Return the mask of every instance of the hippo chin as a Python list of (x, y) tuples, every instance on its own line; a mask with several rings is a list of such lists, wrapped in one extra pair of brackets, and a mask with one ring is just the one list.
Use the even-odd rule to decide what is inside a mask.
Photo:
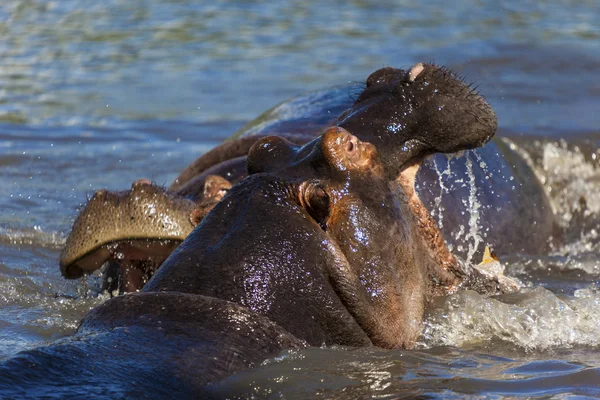
[[(343, 127), (359, 139), (376, 147), (387, 179), (394, 180), (404, 171), (417, 172), (416, 161), (438, 152), (450, 153), (481, 146), (491, 138), (498, 126), (495, 115), (486, 101), (446, 69), (431, 65), (417, 64), (408, 71), (385, 67), (370, 75), (363, 90), (353, 103), (348, 104), (347, 92), (342, 96), (304, 101), (302, 107), (306, 113), (293, 120), (276, 117), (275, 127), (262, 120), (260, 128), (250, 127), (242, 134), (207, 153), (190, 165), (167, 190), (148, 183), (135, 183), (130, 191), (116, 193), (98, 192), (88, 203), (75, 222), (60, 259), (61, 271), (66, 278), (77, 278), (98, 268), (107, 261), (111, 262), (105, 274), (104, 289), (125, 292), (139, 290), (171, 252), (191, 231), (234, 184), (248, 175), (263, 172), (263, 165), (252, 157), (264, 157), (268, 153), (271, 169), (286, 166), (290, 159), (304, 156), (297, 154), (302, 145), (311, 142), (327, 124)], [(433, 248), (441, 249), (436, 258), (451, 260), (438, 231), (436, 235), (429, 235)], [(444, 202), (459, 202), (465, 194), (457, 191), (457, 196), (447, 196)], [(330, 108), (345, 109), (337, 119), (329, 114)], [(420, 211), (420, 218), (430, 224), (431, 219), (425, 209)], [(258, 142), (268, 150), (248, 153)], [(260, 140), (276, 133), (281, 139)], [(437, 176), (428, 175), (428, 180), (433, 184), (437, 183)], [(289, 141), (287, 146), (276, 145), (277, 140)], [(314, 108), (306, 111), (306, 104)]]

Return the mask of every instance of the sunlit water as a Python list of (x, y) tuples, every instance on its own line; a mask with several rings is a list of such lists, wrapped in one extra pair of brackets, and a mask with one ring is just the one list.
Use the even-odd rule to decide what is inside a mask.
[[(477, 83), (499, 115), (500, 135), (527, 160), (545, 186), (564, 233), (564, 243), (547, 255), (499, 254), (508, 274), (521, 280), (527, 287), (520, 293), (489, 299), (467, 291), (431, 304), (417, 351), (328, 348), (286, 352), (249, 372), (233, 376), (221, 384), (223, 391), (236, 396), (303, 398), (390, 398), (430, 394), (445, 396), (561, 396), (565, 394), (600, 396), (600, 289), (596, 286), (600, 278), (600, 186), (598, 141), (600, 117), (600, 13), (596, 2), (510, 6), (490, 5), (484, 10), (472, 1), (419, 5), (408, 2), (328, 2), (326, 6), (287, 2), (198, 5), (190, 1), (86, 1), (10, 0), (0, 3), (0, 281), (0, 359), (72, 333), (83, 315), (107, 298), (98, 294), (98, 277), (89, 277), (85, 283), (66, 281), (60, 275), (56, 259), (77, 210), (96, 188), (123, 189), (141, 177), (168, 184), (187, 164), (268, 107), (306, 90), (363, 80), (371, 71), (386, 65), (406, 67), (423, 60), (450, 65)], [(477, 193), (485, 188), (472, 187), (466, 202), (472, 212), (469, 226), (455, 228), (466, 250), (485, 239), (485, 221), (477, 212)], [(451, 171), (440, 165), (440, 196), (448, 189), (442, 186)], [(442, 225), (444, 209), (435, 214)]]

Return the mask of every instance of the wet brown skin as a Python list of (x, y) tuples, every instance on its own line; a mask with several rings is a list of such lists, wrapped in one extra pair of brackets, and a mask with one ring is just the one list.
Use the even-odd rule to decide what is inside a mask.
[[(280, 137), (265, 137), (250, 148), (247, 160), (249, 176), (230, 189), (169, 257), (139, 293), (115, 297), (87, 314), (74, 336), (44, 347), (23, 352), (0, 363), (0, 391), (10, 397), (28, 395), (72, 398), (86, 396), (127, 397), (143, 388), (143, 393), (158, 397), (218, 398), (210, 384), (252, 366), (286, 348), (327, 345), (378, 346), (389, 348), (412, 347), (420, 332), (424, 306), (431, 296), (449, 293), (467, 281), (447, 250), (437, 248), (436, 232), (414, 191), (414, 176), (423, 156), (437, 149), (425, 146), (414, 152), (400, 140), (396, 151), (386, 148), (383, 158), (376, 147), (339, 127), (333, 127), (300, 148)], [(486, 141), (496, 126), (489, 126), (476, 141)], [(147, 182), (140, 182), (131, 191), (151, 189)], [(380, 146), (395, 144), (382, 136)], [(401, 167), (392, 164), (403, 159)]]
[(418, 217), (414, 212), (414, 173), (403, 174), (398, 181), (389, 178), (374, 146), (359, 140), (342, 128), (332, 127), (319, 138), (300, 148), (280, 137), (268, 137), (260, 140), (249, 150), (248, 169), (255, 172), (234, 187), (168, 259), (142, 292), (182, 292), (218, 298), (240, 304), (268, 318), (311, 345), (334, 344), (361, 346), (372, 344), (387, 348), (410, 348), (420, 333), (424, 306), (432, 294), (444, 294), (455, 289), (460, 280), (429, 255), (437, 253), (425, 239)]
[(390, 179), (375, 147), (356, 138), (341, 127), (333, 127), (301, 148), (278, 137), (266, 137), (250, 148), (248, 168), (255, 173), (233, 187), (171, 255), (140, 293), (115, 297), (90, 312), (81, 323), (76, 334), (48, 346), (22, 352), (0, 363), (0, 392), (9, 397), (127, 397), (141, 392), (152, 397), (222, 398), (210, 384), (255, 365), (283, 349), (336, 344), (356, 346), (376, 345), (387, 348), (411, 348), (420, 332), (424, 305), (431, 296), (451, 292), (460, 281), (450, 268), (440, 260), (423, 228), (428, 225), (415, 210), (414, 177), (420, 158), (413, 158), (396, 179)]
[[(397, 176), (410, 159), (423, 157), (437, 151), (456, 151), (477, 146), (488, 140), (496, 129), (495, 115), (484, 100), (445, 69), (429, 65), (418, 64), (409, 71), (387, 68), (375, 72), (367, 80), (367, 85), (351, 109), (346, 110), (339, 119), (339, 124), (348, 128), (361, 139), (374, 142), (382, 151), (388, 167), (385, 173), (390, 178)], [(103, 261), (110, 259), (120, 264), (120, 273), (106, 276), (113, 282), (104, 286), (108, 289), (120, 288), (122, 292), (138, 290), (177, 244), (186, 236), (186, 229), (192, 229), (187, 224), (175, 234), (156, 228), (156, 224), (137, 224), (138, 233), (132, 232), (125, 236), (116, 229), (103, 229), (110, 234), (105, 236), (89, 230), (88, 226), (105, 225), (106, 212), (116, 215), (115, 209), (122, 208), (123, 201), (107, 206), (104, 202), (102, 212), (93, 206), (93, 198), (78, 218), (61, 257), (61, 269), (66, 277), (73, 278), (99, 267)], [(261, 134), (228, 142), (201, 157), (182, 173), (168, 191), (158, 188), (147, 188), (148, 192), (161, 191), (162, 195), (151, 200), (169, 212), (164, 213), (183, 221), (189, 220), (189, 208), (170, 206), (174, 198), (185, 197), (189, 199), (191, 193), (205, 193), (204, 182), (220, 174), (235, 183), (247, 175), (245, 155)], [(201, 201), (191, 220), (195, 225), (220, 198), (213, 194), (203, 195), (210, 201)], [(296, 132), (285, 137), (296, 143), (306, 143), (310, 135)], [(287, 162), (288, 153), (269, 154), (273, 163)], [(72, 238), (85, 237), (90, 245), (84, 248), (73, 244)], [(435, 237), (440, 241), (441, 236), (437, 230), (430, 229), (430, 236)], [(81, 260), (92, 259), (94, 264), (76, 260), (80, 254), (87, 254)], [(251, 170), (255, 164), (248, 160), (249, 173), (260, 172)], [(428, 212), (420, 212), (423, 220), (427, 220)], [(136, 240), (153, 236), (158, 240)], [(156, 250), (156, 243), (167, 243)], [(125, 192), (120, 196), (135, 197)], [(439, 242), (435, 248), (445, 249)], [(100, 237), (99, 245), (92, 247)]]

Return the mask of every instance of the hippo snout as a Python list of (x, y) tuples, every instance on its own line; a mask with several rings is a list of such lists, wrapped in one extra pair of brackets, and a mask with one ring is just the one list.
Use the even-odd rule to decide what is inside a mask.
[(483, 145), (492, 138), (497, 128), (497, 119), (495, 113), (485, 99), (472, 88), (464, 84), (461, 79), (446, 68), (428, 64), (418, 63), (407, 71), (389, 67), (373, 72), (366, 81), (366, 88), (357, 99), (352, 107), (344, 112), (338, 119), (337, 124), (362, 140), (371, 143), (376, 147), (390, 177), (395, 177), (407, 166), (437, 152), (452, 153), (475, 148)]
[(193, 227), (190, 217), (196, 206), (194, 202), (169, 192), (163, 188), (152, 184), (146, 180), (139, 180), (133, 183), (131, 190), (119, 192), (111, 192), (103, 189), (96, 192), (85, 206), (76, 219), (59, 259), (61, 272), (66, 278), (75, 279), (100, 267), (113, 256), (114, 250), (110, 245), (122, 241), (163, 240), (181, 242), (191, 231)]

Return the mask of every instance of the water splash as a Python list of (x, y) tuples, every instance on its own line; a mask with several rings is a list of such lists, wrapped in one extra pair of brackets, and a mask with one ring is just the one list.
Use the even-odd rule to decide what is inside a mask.
[[(72, 334), (75, 330), (83, 316), (93, 308), (109, 299), (109, 294), (97, 294), (91, 297), (86, 290), (86, 296), (79, 296), (81, 283), (70, 281), (52, 281), (47, 274), (35, 271), (17, 276), (0, 276), (0, 343), (0, 361), (18, 352), (32, 348), (66, 335)], [(91, 286), (86, 282), (86, 288)]]
[(600, 187), (598, 183), (600, 179), (600, 149), (586, 138), (567, 142), (563, 140), (541, 139), (528, 142), (519, 142), (503, 139), (532, 169), (543, 186), (555, 217), (555, 221), (561, 229), (563, 240), (566, 244), (560, 249), (553, 249), (559, 254), (565, 255), (598, 250), (600, 243)]
[(599, 198), (600, 190), (597, 183), (600, 178), (600, 150), (583, 143), (579, 145), (567, 143), (564, 139), (547, 141), (537, 140), (532, 143), (518, 144), (508, 139), (502, 139), (533, 169), (535, 174), (544, 187), (549, 198), (553, 211), (557, 215), (559, 223), (563, 226), (568, 227), (576, 213), (600, 214), (600, 202), (595, 200)]
[(471, 263), (474, 255), (483, 240), (480, 234), (478, 220), (479, 222), (481, 205), (477, 198), (477, 189), (473, 167), (473, 161), (471, 158), (470, 152), (465, 153), (466, 161), (467, 175), (469, 178), (469, 183), (468, 211), (470, 215), (468, 223), (469, 229), (465, 237), (465, 241), (468, 242), (472, 239), (472, 242), (468, 243), (468, 250), (466, 262)]
[(437, 222), (440, 229), (444, 228), (443, 227), (443, 213), (445, 209), (442, 205), (442, 201), (443, 195), (449, 193), (449, 188), (445, 184), (444, 180), (444, 176), (449, 177), (451, 176), (451, 164), (450, 162), (454, 155), (448, 154), (447, 157), (446, 169), (442, 170), (435, 156), (433, 159), (433, 167), (436, 173), (437, 173), (439, 186), (440, 188), (439, 195), (435, 197), (434, 202), (434, 207), (431, 212), (431, 214), (434, 218), (437, 214)]
[(40, 247), (51, 249), (61, 249), (65, 242), (65, 237), (63, 233), (55, 231), (45, 231), (39, 226), (34, 226), (31, 228), (16, 228), (0, 227), (0, 244), (12, 246), (24, 246), (33, 248)]
[(421, 346), (427, 347), (444, 345), (457, 346), (476, 345), (480, 343), (490, 343), (494, 340), (511, 343), (526, 350), (542, 350), (554, 347), (571, 347), (577, 345), (596, 346), (600, 344), (600, 314), (598, 310), (600, 303), (600, 292), (597, 287), (593, 286), (587, 288), (576, 290), (573, 296), (557, 295), (542, 287), (526, 288), (517, 293), (493, 298), (486, 298), (474, 291), (465, 291), (436, 302), (426, 321)]
[(567, 226), (579, 212), (600, 214), (600, 202), (596, 201), (600, 193), (597, 183), (598, 175), (597, 163), (588, 161), (578, 146), (568, 146), (565, 140), (552, 143), (547, 143), (541, 146), (542, 158), (543, 183), (544, 183), (562, 224)]

